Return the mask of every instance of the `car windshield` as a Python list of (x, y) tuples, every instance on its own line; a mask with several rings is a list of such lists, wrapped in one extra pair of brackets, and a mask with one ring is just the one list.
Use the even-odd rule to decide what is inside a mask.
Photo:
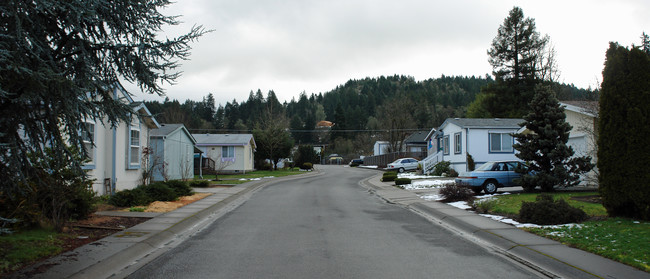
[(474, 170), (478, 171), (491, 171), (495, 162), (487, 162), (480, 166), (480, 167)]

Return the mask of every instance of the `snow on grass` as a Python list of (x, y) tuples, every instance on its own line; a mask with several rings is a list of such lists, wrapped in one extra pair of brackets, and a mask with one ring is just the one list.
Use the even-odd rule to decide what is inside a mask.
[(432, 195), (423, 195), (419, 197), (427, 201), (439, 201), (445, 198), (440, 195), (434, 194), (430, 194)]
[(402, 188), (408, 190), (424, 189), (433, 188), (438, 188), (443, 187), (446, 185), (452, 184), (456, 183), (452, 180), (415, 180), (410, 184), (402, 185)]
[(471, 209), (471, 207), (466, 203), (468, 202), (462, 201), (457, 201), (459, 202), (454, 202), (448, 203), (446, 204), (462, 209)]

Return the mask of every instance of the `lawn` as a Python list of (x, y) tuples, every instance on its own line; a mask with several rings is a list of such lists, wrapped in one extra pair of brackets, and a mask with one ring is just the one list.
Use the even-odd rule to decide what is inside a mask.
[(11, 234), (0, 235), (0, 278), (2, 274), (12, 272), (19, 269), (25, 264), (34, 262), (40, 259), (60, 253), (62, 250), (60, 237), (65, 237), (51, 230), (37, 229), (33, 229)]
[[(500, 196), (496, 196), (496, 201), (492, 203), (490, 212), (494, 214), (508, 215), (510, 216), (517, 215), (521, 206), (522, 202), (534, 202), (538, 194), (536, 193), (523, 193), (519, 194), (513, 194)], [(590, 216), (607, 216), (607, 212), (603, 206), (599, 204), (586, 202), (570, 199), (571, 197), (590, 196), (598, 195), (598, 192), (557, 192), (552, 194), (555, 199), (561, 198), (568, 202), (571, 206), (580, 208), (586, 212)]]
[[(597, 195), (597, 192), (557, 192), (552, 194), (555, 199), (561, 198), (567, 201), (570, 205), (583, 209), (593, 219), (577, 225), (569, 226), (561, 226), (527, 227), (522, 229), (542, 236), (556, 240), (564, 244), (602, 256), (637, 268), (650, 273), (650, 222), (646, 222), (620, 218), (607, 218), (607, 212), (601, 204), (574, 200), (570, 197), (589, 196)], [(489, 205), (489, 213), (499, 215), (516, 216), (523, 201), (535, 201), (536, 193), (515, 194), (496, 196), (486, 201)]]
[[(296, 175), (306, 173), (303, 171), (301, 171), (297, 168), (292, 169), (294, 170), (285, 169), (274, 171), (261, 171), (261, 170), (249, 172), (245, 174), (222, 174), (218, 175), (219, 181), (224, 184), (242, 184), (254, 179), (258, 179), (268, 177), (280, 177), (292, 175)], [(210, 180), (214, 180), (216, 175), (203, 175), (203, 179)], [(195, 179), (200, 179), (197, 175)]]

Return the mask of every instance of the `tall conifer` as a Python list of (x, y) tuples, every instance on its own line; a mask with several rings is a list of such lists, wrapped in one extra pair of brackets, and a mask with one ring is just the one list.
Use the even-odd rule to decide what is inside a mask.
[(522, 184), (526, 190), (530, 190), (539, 185), (543, 191), (551, 191), (557, 186), (570, 186), (579, 183), (579, 175), (592, 169), (591, 157), (573, 157), (575, 151), (567, 144), (569, 137), (569, 131), (573, 128), (566, 121), (564, 110), (554, 96), (549, 86), (539, 85), (535, 89), (535, 94), (530, 104), (531, 112), (524, 117), (525, 122), (520, 125), (529, 131), (513, 135), (518, 142), (512, 146), (518, 151), (517, 157), (529, 163), (530, 170), (534, 171), (535, 175), (524, 174), (522, 178)]
[(650, 173), (648, 169), (650, 162), (650, 98), (650, 57), (643, 51), (637, 48), (628, 49), (612, 42), (607, 52), (600, 97), (600, 110), (598, 147), (599, 189), (603, 200), (603, 204), (610, 215), (634, 217), (650, 220)]

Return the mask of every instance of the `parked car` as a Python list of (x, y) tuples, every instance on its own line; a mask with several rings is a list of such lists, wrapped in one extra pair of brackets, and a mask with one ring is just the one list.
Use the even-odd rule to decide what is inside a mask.
[(387, 165), (386, 170), (391, 171), (397, 171), (401, 173), (405, 171), (414, 170), (418, 168), (419, 161), (413, 158), (401, 158)]
[(516, 182), (521, 178), (522, 174), (515, 171), (516, 168), (529, 169), (522, 161), (491, 161), (485, 163), (475, 170), (470, 172), (462, 172), (455, 180), (456, 184), (459, 185), (469, 187), (476, 193), (483, 191), (488, 194), (494, 194), (498, 188), (515, 186), (520, 185)]
[(351, 166), (357, 166), (362, 165), (364, 161), (362, 160), (364, 159), (352, 159), (349, 164)]

